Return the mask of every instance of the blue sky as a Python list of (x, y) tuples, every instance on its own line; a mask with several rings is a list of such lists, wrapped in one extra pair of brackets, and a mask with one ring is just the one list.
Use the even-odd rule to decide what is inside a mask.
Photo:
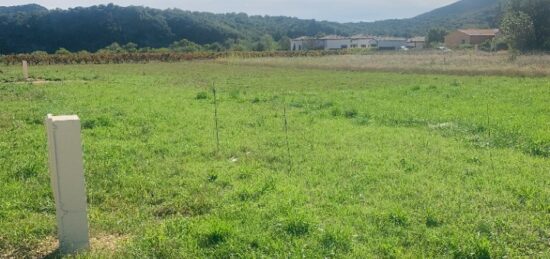
[[(33, 2), (49, 8), (65, 8), (80, 6), (88, 6), (102, 4), (113, 3), (124, 6), (133, 5), (140, 5), (163, 9), (168, 8), (177, 8), (194, 11), (205, 11), (218, 13), (235, 12), (244, 12), (249, 14), (270, 15), (282, 15), (302, 18), (343, 22), (372, 21), (386, 19), (412, 17), (422, 13), (451, 3), (458, 0), (340, 0), (336, 1), (332, 0), (114, 0), (108, 1), (86, 0), (34, 0)], [(28, 4), (30, 0), (0, 0), (0, 6)]]

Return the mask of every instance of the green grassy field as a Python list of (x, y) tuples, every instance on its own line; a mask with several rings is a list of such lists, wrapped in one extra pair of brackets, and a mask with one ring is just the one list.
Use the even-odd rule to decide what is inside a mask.
[[(20, 82), (20, 68), (0, 66), (0, 256), (44, 256), (55, 249), (55, 207), (49, 184), (44, 117), (48, 114), (78, 114), (81, 118), (92, 247), (83, 257), (308, 257), (440, 257), (479, 258), (510, 256), (550, 257), (550, 82), (549, 78), (473, 77), (357, 72), (217, 64), (212, 62), (190, 62), (170, 64), (43, 66), (31, 67), (31, 76), (43, 79), (32, 84)], [(218, 90), (220, 151), (216, 149), (211, 81)], [(288, 123), (288, 147), (285, 132), (283, 111), (286, 106)]]

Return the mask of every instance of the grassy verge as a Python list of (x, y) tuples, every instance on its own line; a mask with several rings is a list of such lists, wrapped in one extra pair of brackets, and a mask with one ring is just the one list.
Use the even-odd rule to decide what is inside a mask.
[[(550, 161), (548, 157), (550, 138), (550, 84), (546, 78), (538, 78), (400, 74), (226, 65), (209, 62), (190, 62), (169, 64), (43, 66), (31, 68), (31, 76), (43, 79), (36, 84), (19, 82), (20, 67), (1, 67), (0, 104), (0, 256), (32, 256), (49, 252), (55, 236), (55, 215), (46, 162), (46, 140), (42, 121), (46, 113), (78, 114), (82, 120), (90, 225), (95, 248), (81, 256), (190, 257), (423, 257), (550, 256)], [(221, 151), (216, 153), (211, 82), (215, 82), (218, 92)], [(288, 134), (292, 167), (290, 172), (283, 113), (287, 106)]]
[(545, 54), (535, 55), (522, 55), (511, 61), (509, 55), (504, 52), (500, 53), (491, 53), (467, 51), (458, 51), (447, 53), (431, 51), (422, 51), (400, 52), (393, 51), (389, 52), (376, 52), (366, 55), (356, 55), (313, 57), (304, 57), (286, 58), (280, 57), (244, 59), (238, 58), (224, 58), (219, 60), (220, 63), (259, 66), (257, 65), (292, 68), (310, 68), (349, 71), (396, 72), (416, 74), (435, 74), (470, 75), (517, 76), (521, 77), (550, 76), (550, 56)]

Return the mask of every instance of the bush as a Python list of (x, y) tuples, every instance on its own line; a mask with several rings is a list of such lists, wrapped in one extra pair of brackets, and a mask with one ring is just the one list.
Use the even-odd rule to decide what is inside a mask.
[(349, 109), (351, 110), (346, 110), (344, 113), (345, 117), (349, 118), (353, 118), (357, 116), (358, 115), (358, 111), (355, 109)]
[(459, 47), (459, 49), (473, 49), (474, 46), (470, 44), (461, 44)]
[(60, 55), (67, 55), (72, 53), (68, 50), (64, 48), (62, 48), (58, 49), (55, 53), (55, 54)]
[(208, 95), (207, 93), (203, 91), (204, 92), (201, 92), (197, 93), (196, 97), (194, 98), (197, 100), (201, 100), (208, 99)]

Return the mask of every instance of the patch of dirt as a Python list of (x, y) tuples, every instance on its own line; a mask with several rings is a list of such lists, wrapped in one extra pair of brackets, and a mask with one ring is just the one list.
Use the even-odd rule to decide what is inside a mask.
[(31, 257), (36, 258), (43, 258), (51, 254), (55, 253), (59, 245), (59, 243), (57, 239), (51, 236), (48, 236), (47, 238), (40, 243), (38, 247), (34, 250), (32, 255), (31, 256)]
[[(56, 258), (61, 255), (59, 255), (57, 250), (59, 246), (59, 242), (57, 238), (52, 236), (48, 236), (36, 247), (32, 251), (25, 255), (20, 254), (15, 251), (8, 251), (4, 254), (0, 254), (0, 258), (22, 258), (20, 257), (29, 258)], [(129, 236), (115, 235), (102, 233), (100, 234), (92, 234), (90, 238), (90, 251), (95, 252), (115, 252), (118, 248), (122, 246), (129, 240)]]
[(444, 122), (446, 123), (433, 124), (429, 124), (429, 128), (434, 129), (443, 129), (454, 128), (458, 126), (455, 123), (451, 122)]
[(90, 244), (92, 251), (116, 251), (118, 247), (119, 247), (125, 243), (129, 240), (129, 236), (102, 234), (104, 235), (97, 235), (90, 238)]
[(50, 83), (48, 82), (53, 82), (55, 81), (40, 80), (35, 80), (31, 82), (33, 83), (32, 84), (38, 85), (43, 84)]
[(39, 79), (33, 80), (35, 79), (31, 79), (27, 80), (19, 81), (15, 81), (12, 83), (19, 84), (30, 84), (28, 83), (35, 85), (41, 85), (54, 82), (58, 82), (60, 81), (45, 80)]

